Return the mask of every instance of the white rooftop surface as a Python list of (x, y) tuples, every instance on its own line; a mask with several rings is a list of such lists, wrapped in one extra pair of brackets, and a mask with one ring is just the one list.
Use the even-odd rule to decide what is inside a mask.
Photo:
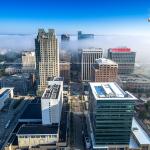
[(90, 82), (90, 86), (92, 90), (93, 96), (94, 94), (95, 99), (99, 100), (106, 99), (115, 99), (113, 98), (118, 99), (132, 99), (136, 100), (136, 97), (135, 97), (131, 94), (129, 92), (125, 92), (119, 87), (117, 83), (113, 82)]
[(89, 51), (93, 52), (96, 51), (102, 51), (102, 49), (100, 48), (86, 48), (82, 49), (83, 52), (86, 51), (84, 52)]
[(131, 135), (129, 144), (129, 148), (132, 149), (138, 149), (139, 147), (138, 143), (136, 141), (132, 135)]
[(0, 94), (4, 93), (6, 90), (13, 90), (15, 88), (8, 88), (10, 87), (6, 88), (4, 87), (0, 89)]
[(141, 145), (147, 144), (145, 145), (150, 144), (150, 138), (146, 132), (144, 130), (139, 124), (136, 120), (137, 119), (133, 118), (132, 125), (132, 132), (133, 134)]
[(103, 64), (108, 65), (116, 65), (118, 64), (113, 61), (109, 59), (104, 58), (100, 58), (95, 60), (97, 64), (98, 63), (100, 65), (105, 65)]

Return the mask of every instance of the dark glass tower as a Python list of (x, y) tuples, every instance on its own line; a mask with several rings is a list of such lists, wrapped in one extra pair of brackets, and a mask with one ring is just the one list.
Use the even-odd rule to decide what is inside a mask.
[(134, 105), (136, 98), (129, 93), (128, 92), (124, 92), (116, 83), (111, 83), (113, 82), (107, 83), (108, 82), (104, 83), (90, 83), (91, 90), (90, 93), (90, 101), (89, 110), (91, 124), (93, 132), (93, 145), (98, 146), (118, 146), (123, 147), (121, 146), (127, 147), (129, 144), (131, 131), (132, 121), (134, 109)]

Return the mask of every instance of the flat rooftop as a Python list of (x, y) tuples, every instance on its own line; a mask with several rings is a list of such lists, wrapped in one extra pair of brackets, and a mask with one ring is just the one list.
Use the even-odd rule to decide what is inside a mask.
[(55, 77), (50, 77), (49, 76), (48, 81), (63, 81), (63, 77), (57, 77), (53, 76)]
[(136, 100), (136, 99), (133, 95), (126, 91), (125, 93), (122, 89), (121, 89), (117, 83), (113, 82), (90, 82), (90, 86), (93, 94), (95, 98), (95, 99), (99, 100), (106, 99), (112, 99), (112, 101), (115, 97), (115, 101), (117, 99), (132, 99)]
[(126, 47), (123, 47), (119, 48), (112, 48), (110, 49), (112, 53), (113, 52), (131, 52), (131, 49)]
[(42, 135), (51, 134), (57, 134), (58, 132), (58, 125), (41, 125), (43, 124), (35, 125), (36, 124), (29, 125), (25, 125), (25, 124), (21, 126), (17, 134), (18, 135), (24, 135), (26, 134), (31, 135), (35, 135), (42, 134), (40, 135), (44, 134)]
[(150, 137), (148, 135), (137, 121), (134, 117), (133, 119), (132, 124), (132, 134), (134, 135), (134, 139), (135, 137), (136, 139), (141, 145), (145, 145), (150, 144)]
[(90, 47), (91, 48), (87, 48), (81, 49), (81, 52), (91, 52), (91, 53), (96, 51), (97, 52), (102, 52), (102, 48), (98, 48)]
[(48, 88), (46, 88), (44, 93), (42, 97), (42, 99), (58, 99), (58, 97), (60, 89), (60, 85), (56, 84), (52, 85), (49, 85)]
[(117, 65), (117, 63), (109, 59), (104, 58), (100, 58), (95, 60), (97, 64), (102, 65)]
[(42, 120), (41, 109), (41, 104), (39, 103), (32, 103), (28, 105), (22, 114), (19, 120), (38, 120), (36, 119), (41, 120)]
[(120, 75), (120, 77), (122, 81), (122, 82), (126, 82), (137, 83), (146, 83), (150, 84), (150, 79), (144, 76), (140, 75), (133, 74), (131, 75)]

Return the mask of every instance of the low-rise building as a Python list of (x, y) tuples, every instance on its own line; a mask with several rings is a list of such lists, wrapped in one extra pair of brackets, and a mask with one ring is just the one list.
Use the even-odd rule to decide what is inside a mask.
[(17, 66), (13, 65), (11, 66), (10, 66), (6, 68), (5, 69), (5, 73), (11, 75), (11, 74), (22, 73), (22, 70), (20, 66)]
[(21, 127), (18, 132), (17, 134), (18, 140), (18, 146), (22, 148), (31, 147), (40, 145), (45, 144), (56, 144), (56, 143), (58, 140), (58, 127), (57, 125), (53, 126), (49, 125), (36, 125), (32, 124), (34, 125), (25, 125), (21, 126)]
[(114, 62), (111, 60), (103, 58), (99, 58), (101, 59), (96, 59), (95, 64), (92, 65), (91, 81), (96, 82), (115, 82), (117, 81), (118, 71), (118, 64)]
[(33, 85), (33, 77), (29, 74), (25, 74), (26, 73), (22, 74), (17, 74), (6, 76), (1, 77), (0, 80), (0, 87), (14, 87), (14, 94), (17, 95), (26, 95), (29, 90), (32, 89)]
[(142, 75), (139, 75), (134, 74), (130, 75), (120, 75), (119, 78), (119, 82), (118, 82), (122, 87), (124, 90), (128, 90), (135, 93), (149, 93), (150, 91), (150, 79)]
[(149, 150), (150, 148), (150, 138), (149, 136), (142, 127), (139, 123), (138, 120), (137, 121), (134, 117), (132, 121), (132, 126), (131, 130), (132, 130), (130, 139), (129, 150)]

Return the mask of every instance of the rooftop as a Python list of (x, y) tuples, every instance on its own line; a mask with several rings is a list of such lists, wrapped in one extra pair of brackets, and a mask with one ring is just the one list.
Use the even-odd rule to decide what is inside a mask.
[(120, 87), (119, 87), (117, 83), (113, 82), (90, 82), (90, 86), (93, 94), (95, 98), (95, 99), (99, 100), (108, 99), (112, 99), (112, 101), (115, 97), (115, 101), (117, 99), (121, 100), (119, 99), (132, 99), (136, 100), (136, 99), (133, 95), (126, 91), (125, 93)]
[(132, 132), (137, 141), (141, 144), (139, 145), (150, 144), (150, 137), (148, 135), (140, 125), (135, 118), (133, 118), (132, 125)]
[(63, 77), (58, 77), (52, 76), (54, 77), (50, 77), (49, 76), (48, 81), (63, 81)]
[(97, 64), (102, 65), (100, 64), (104, 65), (103, 64), (113, 65), (117, 65), (118, 64), (113, 61), (109, 59), (104, 58), (100, 58), (95, 60)]
[(131, 52), (131, 49), (129, 48), (124, 47), (122, 48), (112, 48), (110, 49), (112, 53), (113, 52)]
[(122, 81), (123, 82), (127, 82), (140, 83), (149, 83), (150, 85), (150, 79), (145, 77), (141, 75), (131, 74), (133, 75), (120, 75), (120, 77)]
[(23, 135), (27, 134), (31, 135), (35, 134), (33, 135), (40, 134), (44, 134), (42, 135), (49, 134), (57, 134), (58, 132), (58, 125), (40, 125), (42, 124), (34, 125), (36, 124), (29, 125), (25, 125), (25, 124), (21, 126), (17, 134), (18, 135), (22, 135), (23, 133)]
[(91, 47), (89, 48), (81, 49), (82, 52), (96, 52), (94, 51), (98, 52), (102, 52), (102, 48), (97, 48)]
[(41, 120), (42, 120), (41, 109), (41, 105), (42, 104), (38, 103), (35, 104), (32, 103), (28, 105), (22, 114), (19, 120), (38, 120), (36, 119)]
[(48, 88), (47, 87), (42, 97), (42, 99), (58, 99), (58, 97), (60, 89), (60, 85), (56, 84), (52, 84), (54, 85), (49, 85)]

